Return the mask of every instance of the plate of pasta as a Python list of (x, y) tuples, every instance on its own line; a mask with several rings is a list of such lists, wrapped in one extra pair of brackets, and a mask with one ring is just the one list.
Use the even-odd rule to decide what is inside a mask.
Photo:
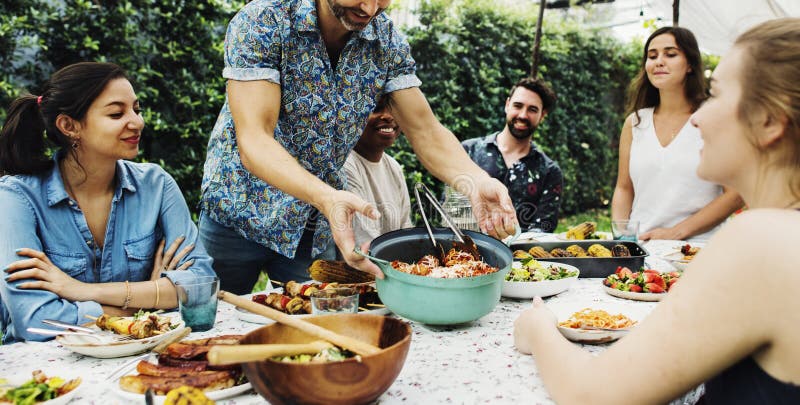
[(559, 320), (558, 329), (568, 340), (578, 343), (589, 344), (599, 344), (613, 342), (624, 336), (638, 323), (641, 316), (626, 308), (597, 303), (592, 307), (580, 308), (574, 311), (572, 309), (557, 311), (557, 315)]
[[(56, 337), (56, 341), (64, 347), (74, 352), (97, 358), (115, 358), (129, 356), (147, 351), (158, 345), (162, 341), (179, 332), (183, 329), (184, 324), (178, 313), (163, 315), (141, 312), (132, 317), (117, 317), (104, 314), (93, 322), (82, 325), (97, 331), (98, 338), (76, 335), (61, 335)], [(124, 334), (130, 334), (132, 339), (120, 339)]]

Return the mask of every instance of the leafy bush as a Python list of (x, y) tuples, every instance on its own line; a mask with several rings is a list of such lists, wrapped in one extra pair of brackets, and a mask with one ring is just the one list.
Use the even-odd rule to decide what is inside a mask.
[[(556, 110), (545, 119), (534, 140), (550, 157), (559, 162), (565, 178), (562, 212), (572, 213), (607, 205), (610, 200), (616, 175), (617, 142), (623, 121), (624, 92), (637, 67), (638, 46), (621, 44), (612, 38), (564, 23), (549, 23), (546, 12), (541, 49), (540, 75), (551, 84), (559, 98)], [(421, 26), (410, 29), (408, 33), (423, 90), (439, 120), (461, 140), (483, 136), (502, 129), (505, 123), (504, 104), (511, 86), (529, 72), (537, 15), (533, 12), (505, 11), (497, 9), (490, 1), (480, 0), (450, 1), (425, 1), (418, 10)], [(399, 142), (393, 154), (405, 168), (408, 178), (422, 178), (428, 185), (436, 183), (414, 157), (407, 142)]]
[[(63, 0), (11, 0), (0, 4), (0, 120), (11, 100), (22, 92), (38, 94), (39, 86), (55, 70), (73, 62), (90, 60), (115, 62), (127, 69), (145, 111), (146, 128), (139, 160), (159, 163), (177, 179), (192, 210), (196, 208), (207, 140), (224, 99), (222, 46), (227, 22), (246, 0), (184, 0), (165, 2), (153, 0)], [(440, 0), (424, 2), (418, 12), (422, 26), (407, 30), (424, 90), (435, 113), (461, 140), (484, 135), (502, 129), (504, 122), (503, 106), (510, 86), (528, 72), (536, 18), (535, 10), (513, 13), (498, 10), (485, 0)], [(559, 96), (558, 108), (544, 121), (535, 141), (560, 164), (566, 176), (563, 209), (567, 213), (605, 205), (610, 198), (616, 165), (616, 143), (622, 121), (623, 90), (635, 70), (637, 50), (575, 26), (547, 22), (542, 43), (542, 76), (552, 83)], [(405, 166), (408, 182), (421, 181), (440, 187), (419, 164), (408, 143), (402, 139), (392, 153)]]
[(39, 86), (57, 69), (77, 61), (105, 61), (117, 63), (127, 70), (144, 110), (146, 126), (139, 160), (159, 163), (177, 180), (192, 209), (198, 201), (207, 140), (224, 100), (225, 85), (221, 74), (223, 66), (222, 49), (227, 22), (246, 1), (203, 0), (199, 1), (116, 0), (97, 1), (81, 0), (50, 1), (42, 0), (20, 0), (0, 6), (0, 61), (3, 67), (0, 71), (0, 102), (3, 106), (2, 119), (11, 100), (23, 91), (38, 94)]

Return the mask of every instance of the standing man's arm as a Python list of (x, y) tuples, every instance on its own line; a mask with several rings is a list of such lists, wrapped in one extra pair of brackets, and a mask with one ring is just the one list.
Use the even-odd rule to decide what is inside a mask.
[(483, 231), (495, 237), (504, 238), (514, 233), (518, 225), (513, 205), (506, 189), (500, 182), (492, 178), (471, 160), (455, 136), (438, 121), (421, 91), (417, 87), (413, 87), (392, 92), (390, 106), (393, 115), (411, 143), (414, 150), (423, 165), (436, 177), (451, 185), (459, 192), (470, 197), (474, 214)]
[(357, 211), (376, 220), (380, 215), (374, 207), (352, 193), (334, 189), (303, 168), (291, 154), (275, 140), (274, 133), (280, 110), (281, 90), (279, 85), (268, 81), (242, 81), (228, 80), (228, 100), (236, 131), (237, 146), (243, 166), (254, 175), (285, 192), (314, 206), (329, 220), (335, 241), (349, 264), (362, 270), (371, 272), (379, 276), (383, 275), (377, 266), (352, 252), (355, 245), (352, 224), (353, 217)]

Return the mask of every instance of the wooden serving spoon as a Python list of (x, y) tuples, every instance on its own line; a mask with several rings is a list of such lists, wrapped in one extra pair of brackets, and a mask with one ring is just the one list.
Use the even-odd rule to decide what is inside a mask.
[(247, 299), (225, 291), (221, 291), (217, 294), (219, 299), (246, 310), (300, 330), (312, 336), (329, 342), (358, 354), (365, 355), (377, 354), (382, 349), (354, 338), (340, 334), (300, 319)]
[(278, 356), (290, 356), (304, 354), (318, 353), (334, 346), (330, 343), (322, 340), (312, 342), (305, 344), (260, 344), (238, 345), (216, 345), (211, 347), (206, 355), (210, 365), (222, 365), (266, 360), (267, 359)]

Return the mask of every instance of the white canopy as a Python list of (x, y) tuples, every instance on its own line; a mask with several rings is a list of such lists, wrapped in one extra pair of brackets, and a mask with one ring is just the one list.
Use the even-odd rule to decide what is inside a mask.
[[(701, 48), (705, 51), (713, 54), (722, 55), (728, 50), (737, 36), (758, 23), (771, 19), (783, 17), (800, 17), (800, 0), (681, 0), (679, 11), (679, 25), (691, 30), (695, 35)], [(672, 8), (673, 0), (651, 0), (647, 2), (657, 14), (671, 25), (672, 19)]]

